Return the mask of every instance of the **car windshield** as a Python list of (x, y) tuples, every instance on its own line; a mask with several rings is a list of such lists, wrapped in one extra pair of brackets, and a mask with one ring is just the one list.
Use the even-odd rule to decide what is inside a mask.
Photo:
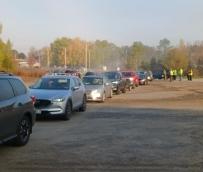
[(103, 79), (102, 78), (88, 77), (84, 77), (83, 80), (84, 85), (103, 85)]
[(118, 75), (115, 73), (111, 72), (107, 72), (103, 74), (107, 77), (107, 78), (111, 80), (118, 79)]
[(141, 74), (139, 76), (140, 79), (145, 79), (147, 77), (145, 75)]
[(131, 72), (122, 72), (122, 75), (125, 77), (132, 77), (133, 75), (133, 73)]
[(69, 90), (70, 86), (70, 79), (64, 78), (42, 78), (40, 79), (30, 88), (35, 89), (44, 89), (59, 90)]

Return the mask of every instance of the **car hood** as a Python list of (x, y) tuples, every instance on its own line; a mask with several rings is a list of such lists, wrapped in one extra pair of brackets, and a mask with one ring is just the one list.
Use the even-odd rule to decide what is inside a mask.
[(103, 90), (104, 86), (103, 88), (103, 85), (85, 85), (85, 89), (89, 91), (96, 90), (96, 89), (99, 90)]
[(70, 96), (70, 90), (53, 90), (37, 89), (30, 89), (30, 94), (31, 96), (35, 96), (37, 100), (38, 99), (46, 99), (50, 100), (54, 98), (64, 98)]

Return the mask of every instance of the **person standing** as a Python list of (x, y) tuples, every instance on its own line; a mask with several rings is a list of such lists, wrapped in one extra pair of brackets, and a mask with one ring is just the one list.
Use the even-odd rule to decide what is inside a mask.
[(174, 70), (170, 69), (170, 83), (173, 79), (173, 71)]
[(180, 68), (178, 73), (179, 75), (179, 81), (182, 81), (183, 74), (183, 70), (184, 69)]
[(188, 80), (192, 81), (193, 72), (191, 67), (188, 71), (188, 72), (187, 76), (188, 74)]

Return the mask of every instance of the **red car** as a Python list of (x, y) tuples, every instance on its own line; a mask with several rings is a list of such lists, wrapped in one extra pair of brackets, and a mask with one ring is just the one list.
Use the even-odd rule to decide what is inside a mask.
[(139, 84), (139, 76), (133, 71), (122, 71), (121, 74), (122, 72), (122, 77), (126, 79), (127, 80), (129, 84), (128, 83), (129, 87), (129, 91), (131, 88), (135, 88), (136, 85), (136, 88)]

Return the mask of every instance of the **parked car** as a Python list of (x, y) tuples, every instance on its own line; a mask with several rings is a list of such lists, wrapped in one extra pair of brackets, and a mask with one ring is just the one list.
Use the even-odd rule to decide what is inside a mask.
[(139, 75), (139, 84), (142, 85), (148, 85), (149, 81), (148, 81), (146, 73), (142, 74), (141, 72)]
[(87, 71), (84, 76), (99, 75), (101, 75), (97, 72), (89, 71)]
[(153, 79), (153, 75), (152, 71), (148, 70), (150, 71), (146, 71), (146, 73), (148, 81), (153, 81), (154, 77)]
[(34, 108), (33, 104), (34, 98), (33, 99), (29, 96), (28, 89), (20, 78), (4, 72), (0, 72), (0, 84), (1, 88), (0, 95), (0, 142), (6, 142), (12, 140), (13, 143), (20, 146), (25, 145), (29, 141), (30, 135), (32, 132), (32, 128), (35, 122), (35, 118)]
[(107, 71), (109, 72), (104, 72), (103, 76), (104, 75), (109, 80), (112, 82), (112, 87), (113, 91), (117, 94), (120, 94), (122, 90), (123, 93), (127, 92), (126, 91), (126, 79), (123, 78), (121, 72), (117, 71)]
[(131, 90), (131, 88), (135, 88), (136, 85), (136, 88), (139, 84), (139, 78), (137, 74), (135, 72), (131, 71), (122, 71), (121, 74), (122, 72), (122, 77), (125, 78), (128, 83), (127, 86), (128, 84), (128, 89)]
[(36, 97), (36, 101), (34, 105), (36, 112), (37, 116), (62, 116), (64, 120), (69, 120), (73, 110), (85, 111), (86, 109), (86, 95), (85, 88), (82, 82), (78, 77), (70, 75), (59, 75), (53, 74), (55, 75), (48, 75), (44, 76), (38, 80), (35, 84), (30, 87), (30, 93), (31, 95)]
[(162, 79), (164, 77), (163, 74), (162, 70), (156, 70), (158, 71), (153, 71), (153, 75), (154, 79)]
[(83, 77), (83, 84), (85, 85), (87, 98), (88, 101), (97, 101), (104, 102), (107, 97), (110, 98), (112, 97), (112, 83), (105, 78), (104, 76), (100, 76), (90, 75), (91, 76), (87, 76)]

